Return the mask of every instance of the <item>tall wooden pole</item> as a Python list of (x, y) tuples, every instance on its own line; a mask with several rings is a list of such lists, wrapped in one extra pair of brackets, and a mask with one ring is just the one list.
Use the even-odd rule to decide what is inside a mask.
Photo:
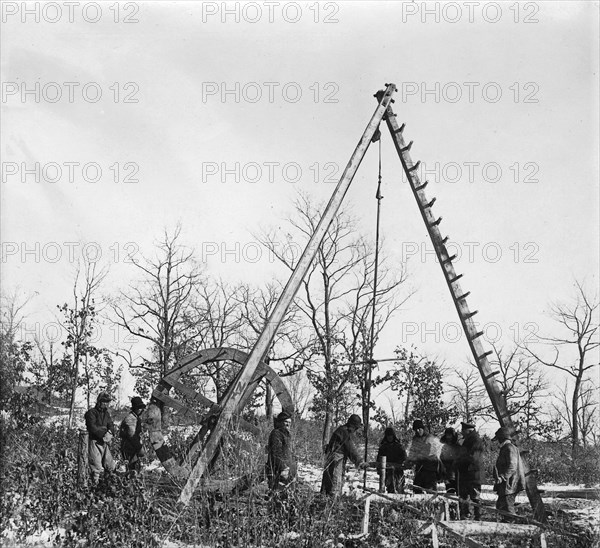
[(260, 361), (268, 350), (282, 321), (313, 261), (330, 225), (338, 211), (355, 174), (388, 107), (396, 90), (394, 84), (389, 84), (381, 94), (381, 99), (343, 173), (318, 224), (270, 316), (268, 322), (254, 346), (246, 363), (232, 385), (227, 396), (221, 404), (222, 408), (218, 421), (210, 434), (179, 498), (179, 502), (187, 505), (218, 447), (221, 438), (239, 401), (243, 398), (248, 384), (252, 378)]

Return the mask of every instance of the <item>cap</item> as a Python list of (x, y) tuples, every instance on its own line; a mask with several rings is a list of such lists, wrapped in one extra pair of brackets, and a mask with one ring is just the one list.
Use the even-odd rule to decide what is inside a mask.
[(418, 419), (413, 422), (413, 424), (412, 429), (416, 431), (417, 429), (422, 428), (420, 429), (425, 429), (425, 427), (423, 421), (419, 419)]
[(467, 422), (462, 422), (461, 425), (462, 429), (475, 429), (475, 425), (473, 423)]
[(506, 440), (510, 440), (511, 438), (510, 430), (509, 429), (505, 427), (500, 427), (496, 432), (493, 438), (491, 439), (502, 441)]
[(131, 406), (133, 410), (140, 409), (145, 409), (146, 407), (141, 397), (136, 396), (132, 398), (131, 402)]
[(106, 392), (101, 392), (98, 394), (97, 401), (98, 402), (110, 402), (112, 399), (110, 395)]
[(292, 418), (290, 414), (284, 410), (277, 415), (276, 420), (282, 422), (284, 421)]
[(355, 414), (352, 414), (349, 418), (347, 422), (348, 425), (358, 428), (363, 425), (362, 424), (362, 420), (359, 415)]

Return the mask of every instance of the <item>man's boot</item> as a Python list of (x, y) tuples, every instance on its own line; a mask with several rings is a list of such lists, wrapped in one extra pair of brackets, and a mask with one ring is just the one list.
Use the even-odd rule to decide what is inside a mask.
[(480, 502), (480, 500), (475, 500), (473, 501), (474, 507), (474, 520), (477, 521), (481, 521), (481, 507), (479, 506)]

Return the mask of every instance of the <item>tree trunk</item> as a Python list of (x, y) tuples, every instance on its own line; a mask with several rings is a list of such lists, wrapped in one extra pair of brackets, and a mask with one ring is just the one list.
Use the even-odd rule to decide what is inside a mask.
[(74, 357), (73, 376), (72, 385), (70, 406), (69, 410), (69, 414), (68, 427), (71, 428), (73, 427), (74, 413), (76, 398), (76, 392), (78, 384), (79, 374), (79, 357), (78, 353), (75, 353)]
[(265, 410), (267, 422), (270, 423), (273, 417), (273, 400), (274, 398), (272, 389), (269, 383), (265, 381), (266, 388), (265, 393)]
[(331, 434), (332, 418), (331, 406), (328, 401), (325, 412), (325, 416), (323, 432), (322, 443), (324, 449), (329, 442)]
[(575, 460), (577, 456), (579, 441), (578, 409), (580, 387), (582, 380), (582, 374), (576, 376), (572, 399), (572, 450), (573, 464), (576, 465)]

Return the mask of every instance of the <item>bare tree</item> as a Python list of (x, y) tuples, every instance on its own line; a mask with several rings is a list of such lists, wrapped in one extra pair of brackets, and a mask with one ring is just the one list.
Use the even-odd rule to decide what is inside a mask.
[[(497, 368), (497, 378), (500, 384), (507, 403), (508, 410), (513, 420), (520, 428), (525, 437), (529, 438), (536, 433), (543, 433), (545, 414), (540, 404), (544, 398), (547, 385), (542, 373), (539, 369), (537, 362), (525, 354), (519, 345), (515, 345), (508, 350), (491, 342), (493, 355), (490, 359), (491, 364)], [(484, 415), (496, 420), (496, 415), (491, 405), (484, 409)]]
[[(338, 400), (344, 397), (349, 384), (360, 377), (367, 353), (367, 346), (375, 342), (369, 340), (369, 304), (372, 292), (373, 252), (357, 233), (357, 223), (346, 210), (342, 210), (333, 221), (303, 282), (301, 293), (296, 297), (296, 305), (309, 324), (311, 331), (309, 342), (315, 356), (306, 368), (309, 379), (318, 392), (314, 401), (322, 401), (324, 422), (323, 443), (328, 441), (335, 415)], [(293, 215), (287, 218), (286, 237), (281, 239), (275, 231), (261, 235), (258, 239), (277, 259), (291, 271), (295, 268), (299, 255), (288, 251), (295, 249), (302, 249), (314, 231), (320, 218), (320, 208), (314, 205), (308, 197), (302, 194), (295, 200)], [(392, 303), (394, 289), (405, 279), (401, 270), (401, 275), (395, 278), (391, 274), (386, 282), (385, 275), (378, 291), (379, 309), (384, 316), (377, 319), (380, 329), (398, 307)], [(342, 366), (338, 365), (350, 361), (350, 365)]]
[[(580, 395), (578, 407), (576, 414), (580, 436), (580, 440), (585, 448), (591, 440), (594, 444), (598, 434), (598, 389), (590, 378), (585, 378), (581, 384)], [(560, 418), (562, 424), (572, 425), (573, 421), (572, 398), (567, 381), (564, 386), (560, 388), (557, 396), (556, 401), (553, 405), (556, 415)]]
[(582, 387), (585, 377), (591, 369), (599, 365), (597, 350), (600, 344), (598, 336), (598, 296), (590, 297), (581, 282), (575, 281), (575, 295), (571, 302), (552, 305), (550, 315), (559, 325), (564, 334), (556, 337), (540, 337), (542, 343), (552, 347), (555, 355), (549, 359), (543, 358), (539, 352), (526, 347), (530, 355), (545, 366), (564, 372), (572, 379), (572, 387), (570, 400), (570, 411), (568, 415), (568, 425), (572, 441), (572, 447), (574, 454), (580, 442), (580, 431), (582, 407)]
[(304, 371), (299, 371), (292, 375), (285, 377), (284, 381), (291, 395), (296, 415), (299, 418), (305, 417), (312, 399), (314, 390), (312, 388)]
[[(227, 346), (237, 348), (243, 347), (243, 339), (240, 334), (242, 327), (239, 308), (238, 287), (233, 287), (221, 280), (206, 279), (204, 283), (195, 287), (190, 304), (182, 320), (187, 332), (185, 347), (180, 349), (180, 354), (185, 355), (207, 348)], [(226, 389), (237, 372), (238, 366), (232, 363), (221, 361), (204, 363), (200, 371), (194, 372), (194, 378), (186, 377), (188, 382), (196, 382), (199, 390), (204, 391), (214, 389), (217, 402), (221, 401), (225, 394)], [(212, 380), (212, 387), (207, 386)]]
[(97, 261), (92, 261), (87, 257), (83, 257), (76, 266), (72, 291), (72, 300), (70, 306), (67, 302), (57, 307), (63, 315), (62, 325), (66, 332), (66, 339), (62, 344), (64, 348), (64, 354), (62, 358), (60, 368), (67, 373), (69, 381), (70, 402), (69, 407), (69, 427), (72, 427), (76, 401), (77, 391), (80, 381), (81, 367), (86, 357), (96, 350), (90, 342), (97, 319), (98, 311), (95, 298), (97, 292), (108, 272), (106, 268), (101, 267)]
[(14, 392), (14, 387), (21, 382), (29, 362), (32, 346), (31, 342), (23, 341), (19, 335), (24, 318), (23, 312), (31, 297), (20, 297), (16, 290), (11, 293), (2, 293), (0, 300), (0, 403), (3, 408), (7, 405)]
[[(277, 369), (280, 376), (287, 377), (301, 371), (309, 363), (314, 351), (310, 344), (306, 328), (301, 321), (301, 315), (296, 303), (292, 303), (282, 321), (267, 354), (264, 358), (269, 364)], [(239, 298), (241, 320), (243, 325), (242, 334), (248, 348), (252, 347), (267, 323), (269, 318), (282, 290), (281, 285), (271, 282), (260, 288), (254, 288), (246, 284), (240, 285)], [(265, 408), (267, 419), (272, 418), (274, 396), (269, 384), (265, 382)]]
[(190, 308), (192, 292), (195, 286), (202, 281), (201, 270), (194, 257), (194, 251), (180, 244), (181, 226), (177, 226), (172, 235), (165, 230), (161, 239), (157, 244), (156, 255), (152, 258), (144, 258), (134, 264), (143, 277), (138, 283), (132, 284), (126, 292), (122, 292), (119, 300), (113, 302), (113, 311), (116, 317), (116, 323), (141, 341), (149, 343), (152, 356), (130, 367), (137, 378), (136, 388), (144, 395), (171, 368), (178, 357), (178, 352), (184, 350), (190, 338), (190, 323), (183, 321)]
[(453, 382), (448, 382), (449, 387), (451, 388), (452, 402), (461, 416), (468, 422), (472, 421), (487, 405), (484, 403), (485, 389), (481, 381), (481, 376), (477, 369), (471, 367), (465, 371), (455, 370), (453, 377), (457, 379)]

